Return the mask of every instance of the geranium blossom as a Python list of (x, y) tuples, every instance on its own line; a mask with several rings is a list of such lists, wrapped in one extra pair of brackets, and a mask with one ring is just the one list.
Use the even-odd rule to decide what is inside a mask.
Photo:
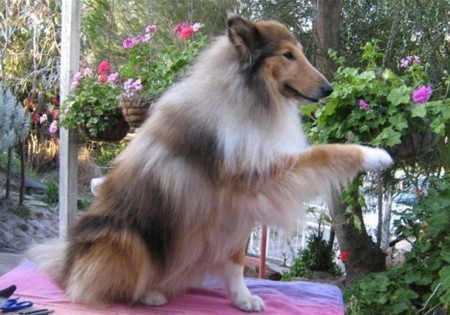
[(56, 119), (55, 121), (53, 121), (50, 125), (48, 130), (51, 134), (55, 134), (58, 130), (58, 127)]
[(45, 124), (43, 123), (47, 122), (48, 119), (47, 114), (42, 114), (39, 118), (39, 123), (41, 124)]
[(152, 38), (152, 34), (148, 33), (147, 33), (143, 35), (141, 39), (141, 42), (147, 42)]
[(106, 83), (108, 79), (108, 75), (104, 74), (102, 74), (98, 77), (98, 81), (101, 83)]
[(128, 49), (133, 47), (134, 45), (133, 39), (132, 38), (128, 38), (124, 40), (122, 46), (123, 44), (123, 48)]
[(98, 73), (106, 72), (110, 72), (111, 68), (111, 67), (108, 61), (104, 60), (99, 64), (98, 69)]
[(82, 79), (83, 78), (83, 74), (80, 72), (76, 72), (78, 73), (75, 73), (73, 77), (73, 81), (78, 81)]
[(198, 23), (194, 23), (192, 27), (194, 31), (195, 32), (196, 32), (201, 28), (203, 27), (203, 24), (201, 23), (196, 22)]
[(59, 111), (57, 109), (53, 109), (51, 112), (51, 115), (53, 119), (57, 119), (59, 114)]
[(70, 87), (71, 90), (74, 90), (79, 87), (80, 83), (79, 81), (72, 81)]
[(157, 26), (154, 24), (150, 24), (146, 26), (145, 31), (147, 33), (155, 33), (157, 30)]
[(183, 23), (177, 24), (173, 29), (173, 33), (176, 34), (180, 34), (183, 29), (183, 28), (187, 27), (191, 27), (190, 26), (188, 23), (184, 22)]
[(143, 87), (143, 86), (140, 79), (134, 80), (131, 78), (127, 80), (126, 80), (123, 85), (125, 92), (126, 97), (133, 97), (137, 91), (140, 91)]
[(420, 57), (416, 55), (412, 56), (408, 56), (400, 60), (400, 66), (406, 68), (412, 65), (413, 64), (420, 64), (421, 62)]
[(186, 26), (188, 27), (184, 27), (181, 31), (180, 34), (180, 38), (183, 39), (188, 39), (194, 32), (194, 30), (192, 26)]
[(370, 108), (370, 104), (367, 103), (364, 99), (360, 99), (358, 103), (358, 104), (361, 109), (368, 110)]
[(87, 68), (84, 68), (82, 72), (82, 76), (84, 77), (92, 75), (93, 72), (91, 68), (89, 67), (85, 67)]
[(414, 103), (417, 104), (421, 104), (429, 100), (431, 96), (432, 92), (432, 88), (429, 86), (423, 86), (413, 91), (412, 98)]
[(113, 87), (116, 87), (119, 79), (119, 75), (118, 72), (114, 72), (114, 73), (109, 74), (107, 78), (107, 82)]
[(347, 262), (350, 255), (348, 251), (342, 251), (338, 258), (344, 263), (346, 263)]

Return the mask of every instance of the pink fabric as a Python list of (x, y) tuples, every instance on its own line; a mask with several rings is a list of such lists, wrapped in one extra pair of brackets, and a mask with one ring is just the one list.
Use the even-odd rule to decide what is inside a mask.
[[(21, 301), (31, 301), (35, 303), (34, 309), (41, 308), (49, 308), (55, 310), (54, 315), (61, 314), (67, 315), (76, 314), (121, 314), (126, 315), (131, 314), (216, 314), (220, 315), (239, 314), (245, 314), (232, 306), (226, 296), (226, 292), (216, 280), (210, 279), (203, 289), (194, 289), (171, 300), (167, 305), (160, 307), (152, 307), (141, 305), (122, 305), (96, 306), (71, 303), (60, 288), (46, 275), (38, 272), (32, 263), (23, 263), (15, 269), (0, 277), (0, 289), (14, 284), (18, 287), (13, 297), (20, 297)], [(344, 315), (344, 309), (341, 290), (337, 287), (332, 285), (306, 282), (284, 282), (247, 278), (246, 281), (252, 293), (257, 294), (265, 300), (266, 306), (265, 314), (332, 315)]]

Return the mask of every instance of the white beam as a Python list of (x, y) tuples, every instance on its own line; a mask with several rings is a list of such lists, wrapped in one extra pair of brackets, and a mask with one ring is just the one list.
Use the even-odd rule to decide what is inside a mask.
[[(77, 133), (61, 127), (60, 134), (59, 179), (59, 233), (61, 238), (66, 238), (68, 227), (76, 220), (78, 192), (77, 189)], [(60, 86), (60, 98), (62, 103), (68, 94), (70, 89), (70, 84), (73, 74), (78, 71), (79, 65), (80, 43), (80, 14), (81, 7), (80, 0), (62, 0), (62, 7), (61, 51)]]

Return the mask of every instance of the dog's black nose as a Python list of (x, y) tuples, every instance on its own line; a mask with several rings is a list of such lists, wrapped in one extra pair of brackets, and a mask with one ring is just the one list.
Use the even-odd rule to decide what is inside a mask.
[(323, 97), (329, 96), (333, 91), (332, 85), (327, 82), (327, 83), (322, 86), (321, 89), (321, 90)]

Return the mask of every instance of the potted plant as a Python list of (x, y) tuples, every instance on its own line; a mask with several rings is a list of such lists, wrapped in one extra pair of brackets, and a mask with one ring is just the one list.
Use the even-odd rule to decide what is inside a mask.
[(156, 25), (151, 24), (146, 27), (144, 34), (128, 38), (123, 41), (123, 47), (127, 53), (127, 62), (120, 67), (119, 71), (121, 76), (125, 81), (123, 86), (124, 92), (121, 97), (121, 104), (125, 118), (129, 123), (131, 127), (139, 127), (141, 123), (145, 120), (148, 110), (152, 101), (156, 100), (159, 96), (165, 90), (181, 76), (184, 71), (186, 66), (191, 63), (197, 53), (207, 43), (207, 36), (201, 35), (199, 31), (202, 27), (202, 24), (198, 23), (191, 25), (187, 23), (180, 23), (173, 30), (174, 36), (171, 43), (167, 44), (167, 39), (163, 47), (154, 42), (158, 32)]
[(104, 141), (118, 141), (124, 138), (129, 130), (129, 126), (124, 119), (120, 109), (118, 97), (122, 93), (122, 89), (120, 85), (119, 74), (116, 72), (112, 73), (110, 65), (107, 61), (102, 61), (95, 72), (89, 67), (85, 67), (75, 74), (70, 87), (72, 91), (63, 102), (63, 107), (59, 125), (68, 128), (77, 128), (91, 140)]
[(361, 60), (366, 63), (366, 68), (346, 67), (342, 64), (346, 61), (332, 53), (332, 57), (341, 65), (335, 74), (335, 80), (333, 84), (334, 92), (324, 100), (322, 106), (315, 104), (305, 107), (304, 113), (312, 118), (312, 135), (320, 140), (329, 141), (347, 141), (385, 147), (397, 157), (402, 158), (409, 158), (429, 151), (433, 145), (437, 143), (439, 136), (444, 136), (446, 125), (450, 120), (450, 100), (448, 93), (450, 82), (449, 78), (442, 84), (432, 87), (427, 73), (428, 65), (422, 62), (418, 56), (411, 56), (401, 59), (397, 73), (390, 69), (385, 69), (377, 65), (377, 61), (381, 60), (383, 56), (377, 46), (378, 41), (374, 40), (365, 45)]

